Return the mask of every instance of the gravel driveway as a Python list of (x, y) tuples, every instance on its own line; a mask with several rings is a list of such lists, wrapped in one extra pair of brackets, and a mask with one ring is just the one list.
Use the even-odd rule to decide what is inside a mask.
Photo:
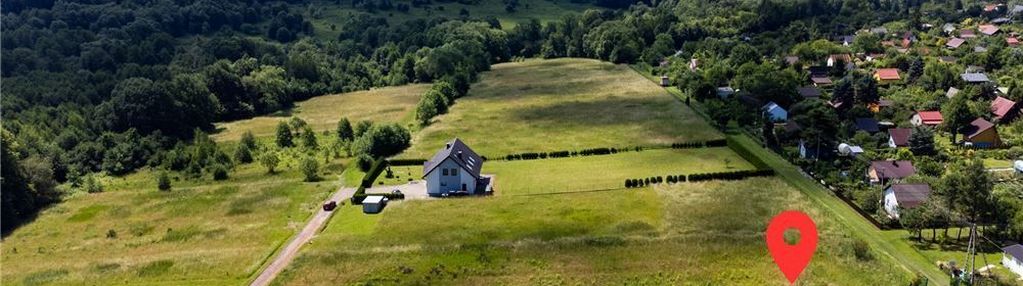
[(366, 189), (366, 194), (374, 194), (389, 193), (395, 190), (400, 190), (405, 196), (405, 200), (424, 199), (432, 199), (427, 193), (425, 180), (418, 180), (416, 181), (412, 181), (406, 184), (386, 186), (376, 186)]

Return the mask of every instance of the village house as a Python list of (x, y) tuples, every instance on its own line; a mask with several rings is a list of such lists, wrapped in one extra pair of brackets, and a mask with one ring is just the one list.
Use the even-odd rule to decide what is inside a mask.
[(894, 68), (883, 68), (875, 70), (874, 76), (875, 80), (879, 83), (890, 83), (900, 81), (901, 79), (898, 69)]
[(998, 96), (992, 101), (991, 106), (991, 110), (993, 117), (994, 121), (999, 122), (1008, 122), (1014, 119), (1018, 115), (1020, 107), (1017, 102), (1013, 101), (1001, 96)]
[(481, 175), (483, 159), (460, 140), (456, 138), (448, 143), (428, 161), (424, 163), (423, 176), (426, 180), (427, 192), (430, 196), (466, 195), (478, 195), (491, 193), (491, 178)]
[(880, 131), (879, 123), (876, 119), (867, 117), (857, 118), (854, 120), (855, 126), (854, 126), (857, 131), (864, 131), (872, 134)]
[(974, 30), (969, 28), (966, 28), (959, 30), (959, 38), (967, 39), (976, 37), (976, 34)]
[(736, 93), (736, 91), (731, 87), (726, 87), (718, 87), (716, 91), (716, 95), (720, 98), (722, 99), (726, 99), (730, 97)]
[(1008, 246), (1002, 249), (1003, 251), (1003, 257), (1002, 264), (1009, 270), (1014, 273), (1023, 277), (1023, 245), (1019, 244)]
[(960, 38), (951, 38), (946, 42), (946, 46), (949, 48), (953, 49), (957, 49), (961, 46), (966, 42), (964, 39)]
[(805, 99), (819, 99), (822, 95), (821, 91), (817, 88), (812, 86), (807, 86), (803, 87), (799, 87), (797, 90), (800, 95)]
[(942, 26), (942, 30), (945, 34), (950, 35), (956, 30), (956, 28), (954, 24), (950, 23), (946, 23)]
[(774, 102), (769, 102), (762, 107), (763, 110), (767, 117), (773, 122), (783, 122), (787, 121), (787, 111)]
[(1006, 38), (1007, 45), (1011, 47), (1018, 47), (1020, 44), (1019, 39), (1015, 37), (1010, 37)]
[(924, 203), (929, 197), (932, 191), (929, 185), (925, 184), (894, 184), (884, 190), (882, 197), (882, 202), (884, 209), (890, 218), (899, 219), (900, 215), (900, 210), (909, 209), (916, 207)]
[(960, 90), (954, 87), (950, 87), (945, 94), (947, 98), (951, 99), (952, 98), (960, 92)]
[(827, 66), (829, 67), (833, 67), (839, 64), (843, 64), (844, 65), (852, 62), (852, 57), (848, 54), (833, 54), (828, 56), (827, 62)]
[(872, 161), (866, 172), (866, 180), (872, 185), (883, 185), (898, 181), (915, 174), (916, 170), (911, 161), (903, 160), (897, 161), (888, 160), (884, 161)]
[(973, 84), (984, 83), (990, 82), (990, 81), (986, 74), (977, 72), (973, 72), (975, 73), (967, 73), (961, 74), (961, 77), (965, 82)]
[(987, 24), (985, 25), (980, 25), (978, 28), (979, 31), (984, 34), (990, 36), (995, 34), (999, 32), (1000, 30), (999, 26)]
[(914, 114), (910, 120), (910, 123), (915, 126), (926, 126), (935, 127), (943, 123), (943, 119), (942, 114), (938, 111), (920, 111)]
[(889, 133), (889, 137), (888, 146), (891, 148), (905, 147), (909, 147), (909, 139), (912, 133), (912, 129), (906, 128), (893, 128), (888, 131)]
[(964, 132), (965, 137), (964, 140), (966, 145), (979, 148), (993, 148), (1001, 146), (1000, 137), (994, 124), (982, 118), (978, 118), (971, 122)]

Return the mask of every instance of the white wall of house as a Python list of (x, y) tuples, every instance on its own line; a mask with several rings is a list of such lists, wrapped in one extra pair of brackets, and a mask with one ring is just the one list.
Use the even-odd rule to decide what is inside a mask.
[(463, 190), (461, 185), (465, 184), (467, 192), (475, 192), (476, 183), (476, 179), (466, 170), (456, 163), (450, 158), (446, 158), (440, 165), (436, 167), (426, 176), (427, 186), (427, 193), (431, 195), (438, 196), (445, 193)]
[(1017, 260), (1012, 257), (1008, 255), (1003, 253), (1003, 258), (1002, 263), (1006, 268), (1020, 276), (1023, 277), (1023, 261)]
[(891, 218), (897, 219), (899, 218), (898, 207), (899, 205), (896, 198), (893, 190), (890, 188), (885, 190), (882, 197), (882, 202), (885, 210)]
[(916, 115), (913, 115), (910, 121), (913, 126), (919, 126), (923, 125), (923, 123), (922, 119), (919, 114), (914, 114)]

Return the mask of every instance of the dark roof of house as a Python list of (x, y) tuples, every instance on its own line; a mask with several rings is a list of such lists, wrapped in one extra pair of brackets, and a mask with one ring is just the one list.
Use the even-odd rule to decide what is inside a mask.
[(480, 172), (482, 168), (483, 159), (459, 139), (456, 138), (445, 145), (445, 148), (436, 153), (429, 161), (425, 162), (423, 171), (424, 177), (444, 161), (450, 158), (455, 163), (469, 171), (472, 176), (476, 178), (480, 178)]
[(855, 123), (856, 129), (873, 133), (879, 131), (879, 125), (877, 120), (873, 118), (856, 118)]
[(811, 80), (816, 84), (831, 84), (834, 82), (828, 77), (812, 77)]
[(909, 139), (913, 129), (905, 128), (894, 128), (889, 130), (890, 137), (894, 142), (896, 146), (909, 146)]
[(818, 88), (810, 86), (806, 86), (808, 87), (802, 87), (798, 88), (798, 93), (805, 98), (818, 98), (821, 96), (821, 92)]
[(829, 67), (825, 66), (812, 66), (808, 68), (809, 74), (810, 72), (811, 77), (827, 77), (829, 73), (830, 69)]
[(1017, 260), (1023, 260), (1023, 245), (1019, 244), (1014, 244), (1016, 245), (1011, 245), (1006, 247), (1002, 249), (1004, 253), (1009, 255), (1013, 257)]
[(889, 187), (893, 192), (900, 207), (907, 208), (912, 208), (918, 206), (927, 200), (932, 191), (928, 184), (896, 184)]
[(994, 124), (988, 121), (983, 118), (977, 118), (969, 124), (966, 128), (963, 133), (965, 134), (967, 138), (972, 138), (980, 134), (989, 129), (994, 128)]
[(898, 179), (908, 177), (914, 174), (916, 170), (911, 161), (892, 161), (872, 161), (870, 167), (872, 169), (876, 170), (878, 177), (882, 179)]

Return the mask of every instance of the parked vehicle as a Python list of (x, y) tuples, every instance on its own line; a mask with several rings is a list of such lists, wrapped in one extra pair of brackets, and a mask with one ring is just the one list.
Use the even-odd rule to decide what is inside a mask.
[(337, 206), (337, 205), (336, 201), (332, 201), (325, 203), (322, 207), (324, 211), (333, 211)]

